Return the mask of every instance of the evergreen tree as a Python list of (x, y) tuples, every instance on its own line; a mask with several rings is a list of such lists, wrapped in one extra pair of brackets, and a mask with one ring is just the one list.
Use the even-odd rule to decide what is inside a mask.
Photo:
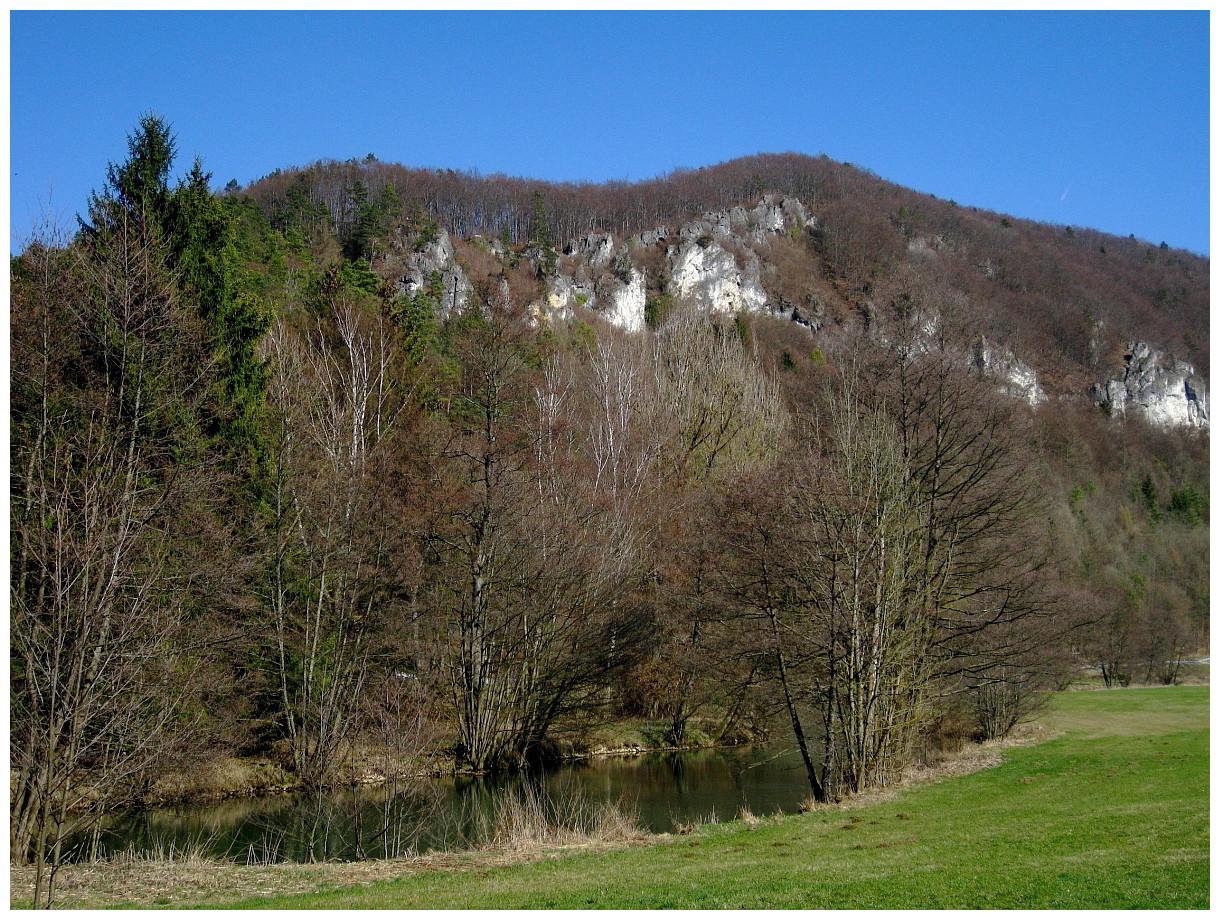
[(553, 244), (553, 236), (542, 191), (536, 190), (533, 197), (533, 211), (531, 221), (531, 244), (540, 250), (539, 274), (543, 277), (549, 277), (555, 273), (558, 257)]
[(387, 181), (376, 197), (370, 197), (369, 191), (363, 181), (357, 180), (349, 193), (349, 213), (353, 214), (351, 227), (343, 246), (344, 258), (351, 260), (365, 259), (370, 260), (374, 257), (377, 241), (389, 232), (391, 219), (401, 211), (401, 201), (392, 184)]
[(100, 194), (91, 194), (89, 200), (89, 214), (93, 224), (86, 229), (97, 228), (99, 223), (116, 219), (125, 213), (129, 217), (148, 215), (164, 215), (169, 194), (168, 181), (171, 167), (176, 154), (176, 144), (168, 124), (155, 115), (148, 114), (141, 117), (137, 130), (128, 137), (129, 158), (122, 165), (109, 164), (106, 181)]
[(232, 212), (210, 192), (210, 176), (197, 158), (186, 176), (172, 190), (169, 183), (177, 145), (169, 125), (155, 115), (145, 115), (128, 139), (129, 159), (121, 165), (110, 164), (103, 189), (89, 199), (89, 222), (81, 222), (84, 238), (99, 246), (123, 223), (133, 223), (148, 240), (173, 276), (186, 306), (194, 308), (210, 343), (217, 368), (214, 395), (205, 403), (203, 425), (208, 436), (219, 443), (227, 469), (249, 485), (258, 481), (265, 452), (260, 443), (257, 420), (265, 386), (265, 369), (257, 354), (257, 343), (269, 327), (270, 314), (255, 292), (242, 288)]
[(241, 284), (235, 228), (231, 212), (209, 191), (210, 176), (196, 159), (189, 173), (171, 195), (165, 218), (171, 261), (179, 272), (184, 296), (195, 305), (213, 344), (218, 367), (219, 390), (209, 422), (211, 431), (224, 445), (229, 467), (245, 482), (253, 484), (260, 478), (266, 454), (257, 423), (266, 382), (265, 364), (257, 355), (257, 344), (269, 326), (270, 314), (258, 296)]

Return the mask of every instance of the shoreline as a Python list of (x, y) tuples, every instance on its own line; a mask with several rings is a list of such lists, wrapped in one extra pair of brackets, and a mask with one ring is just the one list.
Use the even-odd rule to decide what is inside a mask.
[[(305, 788), (283, 765), (268, 757), (248, 757), (222, 756), (187, 770), (169, 772), (152, 783), (148, 792), (131, 805), (111, 811), (160, 809), (178, 806), (207, 805), (242, 799), (258, 799), (301, 793)], [(339, 768), (335, 779), (319, 791), (381, 787), (398, 782), (426, 779), (489, 776), (489, 772), (478, 773), (445, 761), (440, 755), (426, 755), (415, 765), (399, 762), (400, 769), (386, 768), (391, 760), (383, 755), (354, 756)], [(620, 758), (736, 747), (766, 741), (761, 738), (726, 741), (702, 740), (679, 746), (628, 743), (615, 746), (598, 745), (589, 749), (564, 751), (548, 762), (548, 766), (607, 758)]]
[[(67, 864), (59, 871), (64, 900), (55, 906), (101, 908), (115, 905), (149, 907), (219, 906), (221, 892), (240, 890), (243, 896), (306, 894), (330, 886), (365, 886), (408, 875), (458, 872), (480, 875), (490, 868), (518, 866), (580, 853), (593, 853), (660, 845), (710, 825), (700, 825), (674, 833), (652, 833), (640, 828), (606, 838), (594, 836), (562, 843), (527, 840), (506, 845), (343, 862), (285, 862), (244, 864), (188, 852), (169, 859), (125, 855), (92, 863)], [(928, 766), (910, 768), (897, 783), (833, 803), (818, 805), (804, 813), (755, 816), (749, 813), (729, 822), (714, 822), (715, 826), (739, 824), (750, 827), (800, 819), (804, 816), (867, 808), (892, 800), (908, 790), (988, 769), (1002, 763), (1004, 749), (1038, 744), (1059, 735), (1037, 722), (1025, 725), (1010, 740), (972, 743)], [(31, 888), (31, 867), (10, 866), (10, 907), (13, 893)], [(617, 755), (598, 752), (568, 759)], [(138, 903), (131, 899), (135, 891), (144, 892)], [(707, 745), (682, 750), (707, 749)]]

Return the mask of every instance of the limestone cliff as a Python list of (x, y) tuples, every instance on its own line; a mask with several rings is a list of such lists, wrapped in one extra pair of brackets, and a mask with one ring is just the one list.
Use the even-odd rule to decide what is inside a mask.
[(1206, 384), (1189, 363), (1167, 358), (1144, 342), (1135, 341), (1128, 344), (1124, 357), (1124, 367), (1121, 375), (1093, 386), (1091, 393), (1094, 403), (1114, 417), (1124, 418), (1131, 412), (1137, 412), (1150, 423), (1161, 428), (1189, 427), (1206, 429), (1210, 427)]
[[(477, 243), (506, 267), (531, 264), (542, 288), (527, 305), (536, 323), (565, 323), (590, 314), (627, 333), (642, 333), (658, 316), (648, 312), (650, 296), (666, 306), (685, 305), (715, 315), (768, 314), (794, 321), (814, 335), (834, 334), (833, 326), (850, 326), (853, 320), (826, 316), (815, 294), (798, 284), (784, 283), (783, 266), (771, 261), (776, 238), (790, 246), (808, 244), (820, 223), (797, 198), (767, 195), (754, 206), (709, 211), (675, 228), (661, 225), (622, 240), (597, 231), (572, 240), (547, 258), (537, 246), (514, 255), (497, 240)], [(1122, 372), (1093, 386), (1088, 394), (1094, 403), (1118, 419), (1133, 411), (1158, 428), (1209, 428), (1206, 383), (1188, 363), (1165, 358), (1144, 341), (1129, 342)], [(869, 296), (859, 306), (863, 326), (877, 342), (911, 349), (913, 354), (950, 348), (954, 360), (1035, 409), (1049, 400), (1029, 355), (1019, 357), (1010, 345), (980, 336), (970, 347), (946, 345), (935, 312), (921, 318), (906, 336), (884, 327)], [(441, 318), (466, 309), (474, 291), (444, 230), (428, 241), (398, 239), (388, 261), (394, 268), (398, 292), (409, 297), (425, 292), (436, 298)], [(913, 257), (926, 260), (945, 257), (949, 244), (940, 235), (917, 235), (906, 246)], [(1099, 368), (1102, 321), (1090, 327), (1086, 366)]]
[(416, 241), (412, 244), (401, 235), (392, 242), (389, 260), (395, 262), (397, 273), (396, 289), (400, 296), (410, 297), (427, 291), (434, 286), (438, 289), (439, 314), (441, 318), (464, 311), (474, 290), (464, 271), (456, 261), (454, 248), (447, 232), (441, 229), (432, 241)]
[(1026, 363), (1020, 360), (1007, 348), (997, 348), (988, 343), (986, 337), (980, 337), (971, 350), (970, 363), (981, 375), (998, 381), (1003, 389), (1011, 395), (1024, 400), (1034, 407), (1046, 402), (1047, 398), (1043, 389), (1039, 384), (1036, 371)]

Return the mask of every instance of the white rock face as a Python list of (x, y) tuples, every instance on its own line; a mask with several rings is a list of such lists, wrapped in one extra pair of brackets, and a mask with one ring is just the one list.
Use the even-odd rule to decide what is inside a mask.
[(1026, 402), (1033, 408), (1047, 402), (1046, 393), (1039, 384), (1036, 371), (1029, 365), (1017, 358), (1010, 348), (993, 346), (983, 335), (964, 353), (942, 340), (939, 313), (917, 314), (909, 318), (909, 331), (903, 335), (895, 336), (876, 322), (875, 310), (870, 309), (866, 319), (875, 340), (886, 347), (893, 348), (906, 359), (914, 359), (924, 355), (940, 353), (972, 370), (982, 378), (993, 381), (1003, 393)]
[(632, 242), (637, 245), (644, 247), (652, 246), (660, 242), (664, 242), (670, 238), (671, 232), (669, 228), (665, 226), (659, 226), (650, 230), (641, 233), (632, 238)]
[(745, 271), (740, 270), (735, 257), (715, 241), (701, 245), (697, 237), (671, 250), (670, 275), (670, 289), (676, 297), (692, 299), (702, 310), (712, 313), (758, 312), (767, 309), (767, 298), (759, 280), (759, 266), (757, 257), (748, 260)]
[(628, 332), (639, 332), (645, 328), (645, 306), (646, 296), (645, 275), (632, 266), (630, 274), (630, 280), (625, 284), (617, 278), (612, 278), (610, 289), (598, 303), (604, 303), (602, 314), (608, 322)]
[[(699, 309), (709, 313), (763, 312), (771, 308), (761, 280), (763, 267), (751, 246), (787, 229), (814, 227), (817, 223), (798, 199), (766, 195), (751, 209), (740, 206), (701, 214), (700, 219), (684, 224), (675, 232), (665, 225), (636, 235), (630, 242), (637, 247), (667, 246), (668, 271), (667, 289), (673, 296), (693, 301)], [(610, 291), (599, 283), (599, 307), (610, 320), (622, 328), (643, 329), (643, 280), (625, 280), (619, 271), (619, 286)], [(576, 240), (570, 246), (573, 253), (590, 245)], [(776, 308), (797, 317), (790, 304)], [(744, 253), (736, 257), (730, 249), (744, 249)], [(802, 314), (799, 321), (811, 324)], [(615, 250), (614, 263), (621, 258)]]
[(573, 316), (571, 305), (577, 294), (572, 279), (559, 275), (550, 279), (542, 299), (529, 305), (528, 309), (535, 324), (542, 322), (553, 323), (570, 321)]
[(1161, 354), (1144, 342), (1130, 342), (1127, 349), (1123, 376), (1094, 386), (1091, 392), (1094, 402), (1113, 416), (1125, 417), (1130, 410), (1139, 411), (1150, 424), (1165, 429), (1186, 427), (1210, 428), (1206, 382), (1196, 375), (1192, 366), (1184, 361), (1174, 361), (1168, 367)]
[(578, 240), (572, 240), (565, 247), (563, 251), (566, 256), (582, 259), (591, 267), (597, 268), (607, 264), (614, 258), (615, 252), (614, 239), (611, 234), (589, 234)]
[[(694, 239), (704, 232), (718, 238), (732, 236), (762, 243), (768, 235), (783, 232), (790, 227), (807, 227), (817, 225), (800, 201), (790, 197), (778, 202), (774, 195), (763, 196), (755, 207), (749, 210), (740, 206), (726, 210), (702, 213), (700, 220), (683, 226), (678, 234), (685, 239)], [(667, 230), (658, 238), (663, 239), (669, 235)], [(641, 234), (640, 239), (647, 244), (645, 240), (646, 234)]]
[(396, 284), (396, 289), (400, 296), (412, 296), (426, 289), (431, 276), (439, 272), (441, 293), (439, 308), (440, 318), (465, 311), (473, 292), (473, 288), (462, 269), (455, 260), (455, 252), (447, 231), (441, 229), (436, 240), (420, 252), (412, 251), (404, 252), (398, 247), (402, 265), (402, 273)]
[(1033, 408), (1047, 401), (1046, 394), (1038, 383), (1036, 371), (1016, 357), (1009, 348), (997, 349), (988, 343), (984, 336), (971, 349), (970, 364), (982, 374), (999, 381), (1004, 391), (1027, 402)]
[(549, 281), (546, 294), (542, 301), (531, 306), (535, 320), (551, 322), (571, 320), (574, 305), (596, 311), (614, 326), (630, 332), (638, 332), (645, 328), (645, 308), (646, 292), (645, 275), (632, 263), (628, 244), (616, 245), (612, 234), (592, 233), (578, 239), (569, 241), (563, 250), (566, 268)]

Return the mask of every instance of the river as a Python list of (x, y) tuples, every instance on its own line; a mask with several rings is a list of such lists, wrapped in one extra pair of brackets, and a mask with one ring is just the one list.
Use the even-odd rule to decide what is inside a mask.
[(533, 796), (560, 823), (570, 823), (590, 814), (604, 803), (614, 803), (637, 816), (641, 825), (652, 832), (670, 832), (683, 823), (734, 819), (743, 805), (756, 815), (795, 811), (809, 791), (797, 751), (780, 747), (752, 746), (572, 761), (544, 771), (493, 778), (473, 777), (421, 778), (394, 786), (333, 790), (318, 797), (287, 795), (133, 811), (108, 819), (95, 842), (98, 856), (127, 852), (157, 857), (172, 853), (195, 852), (246, 863), (373, 858), (467, 848), (488, 842), (505, 796)]

